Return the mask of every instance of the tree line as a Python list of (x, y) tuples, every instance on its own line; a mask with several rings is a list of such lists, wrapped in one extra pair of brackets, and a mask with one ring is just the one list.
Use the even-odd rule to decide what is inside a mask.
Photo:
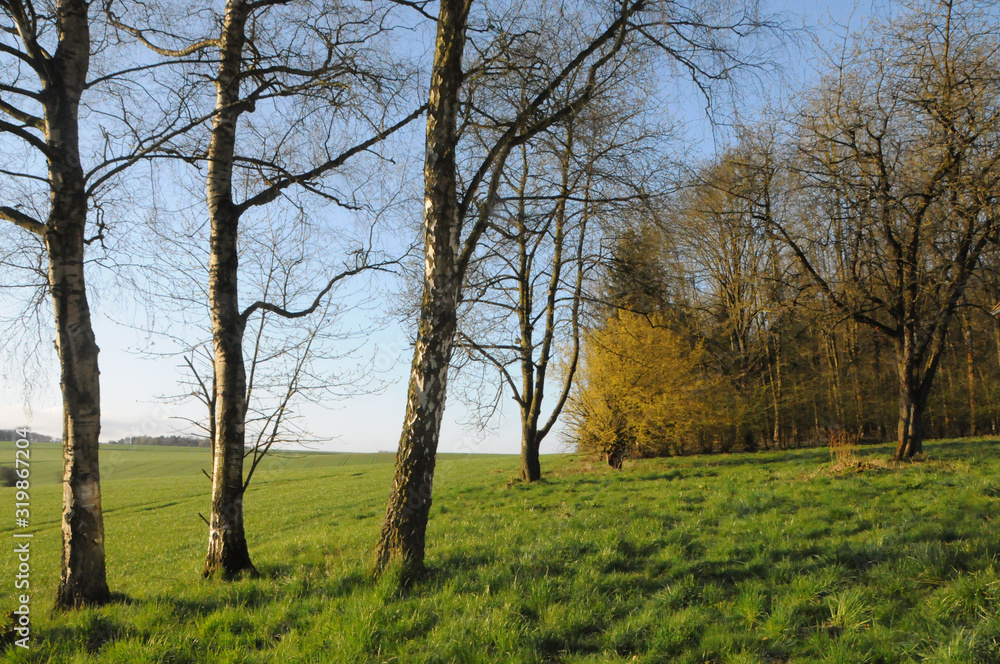
[[(50, 436), (33, 432), (28, 432), (28, 437), (30, 441), (35, 442), (59, 442)], [(16, 429), (6, 430), (0, 429), (0, 439), (12, 441), (24, 437), (18, 434)]]
[(996, 433), (1000, 324), (991, 313), (997, 299), (998, 185), (1000, 181), (1000, 57), (990, 8), (947, 1), (922, 9), (915, 6), (853, 35), (826, 65), (819, 82), (794, 100), (790, 109), (742, 128), (728, 149), (691, 169), (680, 192), (669, 197), (642, 222), (628, 226), (618, 238), (605, 278), (603, 313), (587, 338), (581, 379), (570, 405), (573, 433), (582, 447), (603, 453), (615, 465), (626, 452), (646, 455), (757, 449), (824, 442), (830, 429), (847, 429), (878, 442), (895, 435), (897, 460), (920, 454), (924, 437)]
[(191, 436), (175, 435), (169, 436), (129, 436), (109, 442), (112, 444), (137, 445), (173, 446), (184, 447), (208, 447), (212, 444), (208, 438), (204, 438)]
[[(976, 14), (990, 9), (972, 2), (915, 4), (895, 25), (893, 59), (859, 45), (857, 58), (879, 72), (871, 86), (845, 63), (833, 88), (821, 86), (796, 116), (797, 142), (751, 131), (727, 157), (682, 179), (667, 153), (673, 128), (662, 112), (662, 91), (687, 83), (712, 110), (769, 69), (785, 24), (753, 2), (627, 0), (513, 5), (470, 0), (351, 2), (320, 0), (227, 0), (223, 11), (172, 3), (0, 0), (0, 135), (5, 153), (0, 214), (18, 234), (5, 255), (5, 292), (22, 296), (24, 317), (52, 324), (61, 373), (65, 453), (62, 568), (57, 607), (108, 602), (99, 466), (100, 376), (89, 298), (96, 268), (111, 270), (119, 287), (139, 291), (165, 277), (174, 311), (164, 334), (198, 307), (207, 338), (189, 350), (190, 396), (204, 402), (213, 463), (204, 576), (257, 574), (246, 542), (243, 499), (258, 462), (287, 433), (295, 398), (329, 399), (337, 390), (314, 369), (338, 320), (340, 289), (378, 272), (397, 271), (407, 277), (415, 332), (407, 401), (385, 517), (374, 555), (375, 574), (396, 566), (407, 579), (422, 574), (437, 449), (451, 370), (479, 377), (485, 417), (503, 393), (514, 396), (522, 425), (522, 475), (527, 482), (541, 477), (538, 449), (565, 407), (592, 423), (577, 386), (620, 380), (628, 363), (596, 379), (596, 340), (634, 334), (633, 315), (671, 334), (638, 344), (656, 355), (641, 364), (675, 381), (697, 373), (701, 382), (683, 393), (688, 404), (713, 390), (777, 397), (772, 436), (793, 433), (795, 320), (788, 305), (809, 301), (883, 337), (856, 333), (858, 345), (883, 339), (898, 366), (901, 454), (918, 452), (931, 385), (949, 348), (950, 331), (995, 240), (992, 129), (995, 35)], [(378, 222), (406, 205), (406, 134), (425, 126), (417, 194), (422, 254), (413, 262), (376, 244)], [(675, 408), (642, 431), (648, 441), (666, 440), (690, 412)], [(745, 446), (753, 440), (757, 401), (726, 425)], [(621, 266), (641, 287), (608, 276), (607, 264)], [(434, 38), (426, 58), (411, 41), (421, 31)], [(131, 272), (144, 245), (155, 247), (148, 265)], [(618, 423), (638, 441), (632, 410)], [(710, 356), (726, 379), (713, 385)], [(708, 313), (716, 326), (691, 333)], [(692, 424), (683, 438), (709, 439)], [(52, 318), (37, 313), (48, 298)]]

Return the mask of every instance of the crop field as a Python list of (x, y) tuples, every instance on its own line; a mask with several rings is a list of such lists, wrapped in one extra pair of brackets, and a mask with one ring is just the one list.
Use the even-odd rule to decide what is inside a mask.
[[(31, 528), (32, 639), (30, 651), (6, 645), (2, 661), (55, 662), (317, 662), (346, 663), (604, 662), (754, 663), (775, 662), (1000, 662), (1000, 545), (995, 520), (1000, 514), (1000, 464), (995, 440), (965, 440), (928, 443), (926, 459), (896, 467), (836, 472), (825, 448), (628, 462), (620, 473), (573, 454), (543, 457), (544, 480), (532, 486), (516, 482), (517, 457), (443, 455), (439, 461), (428, 539), (429, 577), (404, 588), (390, 575), (374, 582), (369, 571), (391, 477), (392, 455), (280, 454), (262, 466), (245, 499), (250, 552), (262, 576), (230, 582), (201, 580), (209, 490), (207, 449), (101, 446), (109, 583), (117, 600), (108, 606), (65, 613), (51, 611), (59, 567), (60, 453), (57, 444), (32, 444)], [(0, 610), (14, 609), (13, 488), (0, 488), (3, 546)], [(866, 448), (857, 453), (866, 459), (885, 460), (889, 448)], [(13, 446), (0, 444), (0, 463), (11, 464)]]

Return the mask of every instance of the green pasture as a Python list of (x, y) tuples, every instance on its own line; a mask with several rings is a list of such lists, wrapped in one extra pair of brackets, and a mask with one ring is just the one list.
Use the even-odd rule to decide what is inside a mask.
[[(544, 481), (533, 486), (516, 482), (518, 459), (504, 456), (441, 456), (428, 540), (429, 578), (402, 589), (391, 576), (375, 582), (368, 573), (392, 472), (391, 455), (280, 454), (263, 465), (245, 499), (249, 546), (262, 577), (231, 582), (203, 581), (199, 575), (208, 533), (200, 517), (208, 509), (208, 449), (101, 446), (109, 582), (118, 599), (108, 607), (53, 614), (52, 602), (58, 571), (60, 499), (58, 445), (32, 444), (32, 648), (27, 651), (7, 646), (2, 661), (59, 662), (320, 662), (343, 663), (607, 662), (752, 663), (785, 662), (1000, 662), (1000, 546), (995, 521), (1000, 515), (1000, 469), (995, 440), (930, 442), (927, 460), (894, 468), (831, 474), (829, 453), (819, 449), (629, 462), (620, 473), (573, 454), (543, 457)], [(14, 488), (0, 488), (0, 536), (12, 553)], [(14, 554), (2, 555), (0, 606), (5, 616), (14, 606)], [(12, 464), (13, 446), (0, 444), (0, 464)], [(858, 453), (884, 460), (889, 448), (873, 448)]]

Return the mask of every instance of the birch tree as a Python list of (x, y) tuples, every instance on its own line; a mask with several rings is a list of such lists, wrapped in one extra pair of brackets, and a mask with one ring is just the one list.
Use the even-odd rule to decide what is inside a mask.
[[(423, 290), (405, 414), (392, 486), (375, 558), (376, 573), (395, 561), (408, 577), (424, 570), (425, 534), (431, 499), (437, 447), (465, 274), (489, 221), (507, 161), (513, 151), (539, 133), (582, 110), (621, 60), (636, 56), (640, 43), (653, 44), (665, 52), (673, 64), (691, 74), (724, 78), (738, 64), (724, 37), (752, 31), (761, 25), (751, 6), (720, 17), (703, 13), (699, 9), (637, 0), (602, 7), (598, 17), (581, 10), (570, 24), (565, 19), (573, 13), (555, 10), (539, 22), (512, 12), (500, 18), (466, 0), (442, 0), (438, 8), (436, 41), (430, 81), (424, 174), (424, 216), (425, 268)], [(478, 119), (497, 129), (488, 149), (465, 155), (461, 177), (456, 156), (461, 152), (459, 123), (463, 104), (474, 103), (464, 96), (463, 80), (480, 86), (490, 72), (514, 53), (534, 52), (544, 56), (534, 60), (532, 93), (518, 96), (505, 115), (492, 108)], [(481, 27), (496, 29), (492, 50), (475, 42), (476, 54), (466, 56), (471, 10), (475, 7), (488, 17)]]
[[(36, 218), (16, 204), (0, 206), (0, 216), (43, 238), (48, 259), (48, 284), (55, 313), (56, 341), (61, 370), (60, 384), (63, 400), (64, 490), (62, 569), (56, 605), (67, 606), (108, 601), (109, 593), (106, 578), (98, 448), (100, 425), (100, 393), (97, 344), (94, 336), (84, 274), (88, 202), (86, 179), (80, 155), (79, 103), (86, 88), (91, 48), (88, 2), (65, 0), (58, 2), (53, 15), (38, 14), (32, 2), (2, 2), (5, 38), (0, 47), (9, 76), (0, 86), (3, 96), (0, 107), (7, 117), (0, 121), (0, 131), (29, 145), (46, 162), (47, 174), (36, 178), (49, 189), (50, 206), (45, 221)], [(58, 31), (57, 41), (52, 39), (51, 30)]]
[[(165, 58), (198, 52), (204, 63), (213, 67), (214, 101), (207, 144), (182, 144), (162, 153), (163, 157), (179, 157), (204, 166), (209, 224), (208, 297), (213, 340), (213, 377), (214, 429), (212, 487), (208, 546), (203, 575), (231, 578), (243, 572), (256, 574), (246, 543), (243, 514), (245, 423), (248, 389), (243, 335), (248, 321), (257, 311), (293, 319), (313, 313), (336, 283), (371, 266), (362, 263), (332, 276), (312, 301), (293, 309), (267, 300), (241, 304), (239, 286), (239, 240), (242, 218), (295, 195), (310, 196), (349, 209), (358, 207), (354, 191), (344, 185), (342, 168), (417, 118), (424, 109), (399, 111), (399, 94), (409, 75), (404, 63), (389, 60), (385, 21), (387, 9), (373, 4), (350, 5), (322, 0), (262, 2), (227, 0), (223, 14), (213, 16), (218, 32), (202, 33), (204, 22), (194, 26), (183, 36), (172, 26), (151, 30), (141, 23), (158, 17), (144, 12), (133, 16), (109, 8), (112, 21), (122, 33), (131, 35)], [(204, 73), (195, 67), (190, 76), (200, 76)]]
[(34, 256), (26, 267), (31, 275), (44, 275), (44, 287), (52, 301), (63, 407), (63, 460), (62, 570), (55, 604), (61, 608), (108, 601), (98, 447), (101, 413), (98, 350), (93, 329), (85, 264), (90, 246), (101, 249), (116, 225), (106, 198), (128, 170), (146, 154), (193, 125), (183, 114), (146, 106), (147, 114), (136, 113), (137, 93), (146, 101), (157, 96), (171, 108), (181, 108), (182, 91), (163, 90), (145, 76), (151, 71), (105, 41), (93, 40), (91, 3), (81, 0), (64, 0), (38, 5), (30, 0), (2, 0), (0, 6), (0, 148), (6, 156), (0, 170), (0, 217), (31, 235), (17, 241), (25, 256)]

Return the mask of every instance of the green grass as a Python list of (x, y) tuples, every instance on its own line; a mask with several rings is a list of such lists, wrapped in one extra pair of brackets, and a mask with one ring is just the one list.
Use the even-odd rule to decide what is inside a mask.
[[(208, 533), (199, 516), (208, 508), (207, 450), (176, 448), (101, 448), (109, 581), (121, 600), (105, 607), (61, 614), (50, 611), (58, 572), (59, 519), (58, 448), (38, 443), (32, 446), (33, 645), (31, 652), (5, 650), (2, 661), (63, 662), (330, 662), (343, 663), (608, 662), (753, 663), (776, 662), (1000, 662), (1000, 545), (994, 521), (1000, 514), (1000, 465), (994, 440), (929, 443), (930, 460), (896, 469), (831, 476), (825, 449), (643, 461), (616, 473), (577, 456), (545, 457), (546, 480), (534, 486), (510, 482), (519, 466), (516, 457), (441, 457), (428, 536), (431, 577), (405, 590), (388, 579), (373, 583), (368, 573), (392, 470), (389, 455), (283, 455), (262, 468), (245, 501), (250, 550), (264, 577), (227, 583), (198, 577)], [(0, 609), (13, 608), (13, 555), (4, 555)], [(2, 536), (12, 550), (13, 489), (0, 489), (0, 503), (10, 511)], [(9, 463), (12, 447), (0, 445), (0, 463)], [(863, 451), (884, 458), (889, 448)]]

